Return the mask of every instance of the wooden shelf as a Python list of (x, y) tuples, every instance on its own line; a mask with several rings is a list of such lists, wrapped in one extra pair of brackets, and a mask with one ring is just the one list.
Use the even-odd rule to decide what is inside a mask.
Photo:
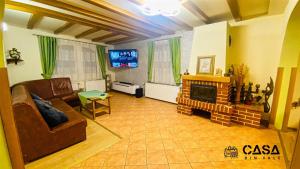
[(239, 104), (234, 105), (238, 108), (246, 109), (259, 112), (264, 112), (264, 108), (263, 105), (253, 105)]
[(22, 59), (18, 59), (8, 58), (6, 60), (8, 65), (9, 64), (13, 63), (17, 65), (18, 63), (24, 61)]

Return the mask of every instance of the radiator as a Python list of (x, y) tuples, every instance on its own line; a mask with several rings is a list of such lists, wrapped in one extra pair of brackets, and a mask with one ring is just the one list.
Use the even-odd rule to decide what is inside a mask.
[(176, 103), (176, 98), (179, 91), (179, 86), (168, 85), (162, 84), (150, 83), (146, 83), (145, 86), (145, 95), (146, 97), (160, 100), (173, 103)]
[(105, 80), (93, 80), (91, 81), (86, 81), (85, 84), (85, 89), (86, 91), (97, 90), (104, 92), (106, 91)]

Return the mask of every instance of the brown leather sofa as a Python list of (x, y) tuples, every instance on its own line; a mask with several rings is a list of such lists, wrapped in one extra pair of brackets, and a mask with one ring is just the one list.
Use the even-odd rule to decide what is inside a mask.
[[(72, 89), (70, 79), (66, 78), (55, 78), (57, 79), (43, 80), (37, 80), (20, 83), (12, 88), (12, 101), (14, 114), (24, 160), (25, 164), (29, 162), (67, 147), (82, 141), (86, 139), (86, 128), (87, 124), (85, 119), (67, 103), (69, 102), (73, 103), (74, 99), (76, 96)], [(64, 112), (68, 116), (68, 121), (53, 128), (49, 128), (32, 99), (30, 93), (34, 93), (46, 100), (50, 100), (54, 107)]]

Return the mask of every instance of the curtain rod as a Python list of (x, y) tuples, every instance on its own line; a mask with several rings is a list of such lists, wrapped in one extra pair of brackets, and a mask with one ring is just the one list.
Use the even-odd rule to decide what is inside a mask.
[(64, 38), (60, 38), (52, 36), (44, 35), (37, 34), (33, 34), (31, 35), (38, 36), (42, 36), (53, 37), (59, 39), (72, 41), (84, 43), (88, 44), (99, 45), (105, 46), (106, 47), (110, 47), (108, 45), (100, 44), (89, 42), (85, 42), (77, 40), (75, 40)]
[(175, 37), (166, 38), (154, 40), (152, 41), (156, 42), (154, 41), (159, 41), (168, 40), (174, 38), (180, 38), (181, 40), (182, 36), (177, 36)]

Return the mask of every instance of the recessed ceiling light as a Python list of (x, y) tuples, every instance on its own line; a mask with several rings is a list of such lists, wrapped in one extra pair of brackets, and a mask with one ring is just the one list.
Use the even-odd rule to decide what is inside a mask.
[(145, 2), (143, 6), (141, 7), (142, 11), (145, 15), (151, 16), (158, 15), (171, 16), (175, 16), (179, 14), (180, 12), (181, 4), (179, 0), (145, 0)]

